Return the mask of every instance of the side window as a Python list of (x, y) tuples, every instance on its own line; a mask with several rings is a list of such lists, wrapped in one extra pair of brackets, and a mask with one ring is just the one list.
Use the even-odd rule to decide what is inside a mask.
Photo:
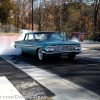
[(34, 40), (34, 38), (33, 34), (29, 34), (28, 40)]
[(25, 38), (23, 39), (26, 40), (34, 40), (34, 38), (33, 34), (26, 34)]

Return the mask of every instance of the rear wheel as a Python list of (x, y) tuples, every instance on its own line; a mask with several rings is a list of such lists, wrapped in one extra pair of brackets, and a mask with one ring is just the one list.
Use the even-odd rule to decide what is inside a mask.
[(75, 58), (77, 56), (74, 54), (69, 54), (68, 57), (69, 60), (71, 60)]
[(21, 55), (24, 56), (26, 54), (22, 51)]
[(40, 48), (37, 52), (37, 56), (40, 61), (43, 61), (44, 59), (44, 54), (43, 54), (41, 49)]

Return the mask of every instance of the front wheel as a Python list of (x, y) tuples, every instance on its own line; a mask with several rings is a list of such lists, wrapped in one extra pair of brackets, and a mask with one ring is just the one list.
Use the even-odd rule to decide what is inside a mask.
[(71, 55), (73, 54), (69, 54), (68, 57), (69, 60), (71, 60), (75, 58), (77, 56), (75, 54)]
[(37, 56), (40, 61), (43, 61), (44, 60), (44, 56), (41, 49), (39, 49), (37, 53)]

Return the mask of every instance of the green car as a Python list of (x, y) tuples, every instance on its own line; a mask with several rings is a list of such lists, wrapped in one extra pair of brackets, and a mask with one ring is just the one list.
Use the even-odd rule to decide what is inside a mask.
[(34, 55), (36, 55), (41, 62), (44, 58), (49, 57), (60, 57), (58, 58), (63, 57), (69, 57), (67, 58), (71, 59), (75, 58), (76, 54), (80, 54), (78, 53), (82, 52), (82, 48), (80, 43), (78, 42), (76, 42), (68, 40), (64, 37), (58, 32), (28, 32), (30, 33), (26, 33), (24, 39), (19, 41), (15, 41), (15, 45), (13, 45), (17, 48), (21, 48), (22, 49), (22, 53), (26, 53)]

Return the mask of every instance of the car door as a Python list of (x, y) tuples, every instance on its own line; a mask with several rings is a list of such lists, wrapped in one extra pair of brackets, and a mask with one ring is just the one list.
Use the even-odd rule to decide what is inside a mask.
[(23, 52), (30, 53), (28, 54), (33, 54), (33, 51), (34, 45), (33, 45), (35, 40), (34, 39), (34, 35), (30, 33), (31, 34), (26, 34), (26, 35), (23, 42), (23, 49), (22, 47)]

